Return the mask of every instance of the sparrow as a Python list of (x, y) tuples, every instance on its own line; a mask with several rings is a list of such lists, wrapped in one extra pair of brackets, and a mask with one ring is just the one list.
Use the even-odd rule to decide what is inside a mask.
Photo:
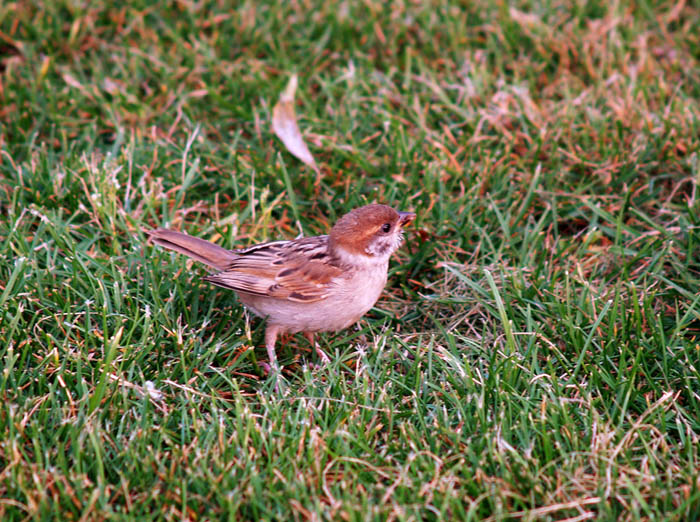
[(268, 242), (237, 250), (228, 250), (208, 241), (168, 229), (156, 229), (147, 232), (152, 243), (180, 253), (201, 262), (215, 270), (205, 281), (233, 290), (244, 305), (256, 315), (266, 319), (265, 343), (271, 367), (278, 373), (275, 345), (279, 334), (302, 332), (314, 347), (321, 360), (326, 363), (330, 360), (314, 341), (313, 333), (342, 330), (357, 322), (377, 301), (387, 281), (389, 259), (402, 243), (404, 227), (415, 219), (415, 212), (400, 212), (381, 204), (370, 204), (351, 211), (340, 218), (327, 235)]

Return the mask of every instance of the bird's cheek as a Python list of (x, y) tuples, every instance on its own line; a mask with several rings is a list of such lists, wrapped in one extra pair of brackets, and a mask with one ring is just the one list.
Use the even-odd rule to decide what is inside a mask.
[(382, 255), (383, 248), (381, 242), (377, 239), (373, 240), (375, 241), (370, 241), (365, 249), (365, 252), (372, 256), (378, 256)]
[(397, 234), (392, 236), (387, 236), (374, 239), (374, 241), (370, 243), (366, 250), (368, 254), (375, 256), (381, 257), (390, 255), (400, 244), (400, 238)]

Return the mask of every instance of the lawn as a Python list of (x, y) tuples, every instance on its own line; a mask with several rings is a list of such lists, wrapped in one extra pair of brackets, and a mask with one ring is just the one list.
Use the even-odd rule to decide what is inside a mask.
[[(354, 520), (690, 520), (700, 518), (700, 11), (693, 1), (422, 2), (314, 2), (132, 1), (35, 1), (0, 4), (0, 518), (4, 520), (203, 519)], [(266, 360), (263, 322), (244, 311), (233, 293), (202, 282), (203, 266), (147, 244), (145, 230), (164, 225), (234, 248), (273, 239), (322, 234), (346, 211), (375, 200), (418, 215), (390, 266), (389, 283), (379, 303), (355, 327), (319, 338), (332, 363), (322, 368), (303, 336), (290, 336), (277, 346), (286, 386), (275, 388), (257, 363)], [(289, 153), (270, 128), (273, 108), (293, 72), (300, 78), (295, 107), (300, 128), (320, 169), (320, 176)]]

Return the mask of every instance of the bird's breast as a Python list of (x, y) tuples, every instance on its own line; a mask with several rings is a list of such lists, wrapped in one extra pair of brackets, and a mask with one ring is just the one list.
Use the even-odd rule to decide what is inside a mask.
[(317, 301), (306, 303), (277, 298), (239, 293), (239, 297), (242, 303), (259, 316), (266, 317), (269, 323), (277, 325), (290, 332), (300, 332), (337, 331), (348, 327), (356, 322), (376, 303), (387, 281), (387, 264), (383, 267), (377, 266), (370, 270), (365, 269), (346, 272), (330, 281), (329, 295), (325, 298)]

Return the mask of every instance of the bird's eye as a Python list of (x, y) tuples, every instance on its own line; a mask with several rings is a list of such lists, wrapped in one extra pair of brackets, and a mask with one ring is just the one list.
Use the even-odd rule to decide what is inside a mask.
[(385, 223), (381, 228), (382, 232), (387, 233), (389, 233), (391, 230), (391, 224), (389, 223)]

